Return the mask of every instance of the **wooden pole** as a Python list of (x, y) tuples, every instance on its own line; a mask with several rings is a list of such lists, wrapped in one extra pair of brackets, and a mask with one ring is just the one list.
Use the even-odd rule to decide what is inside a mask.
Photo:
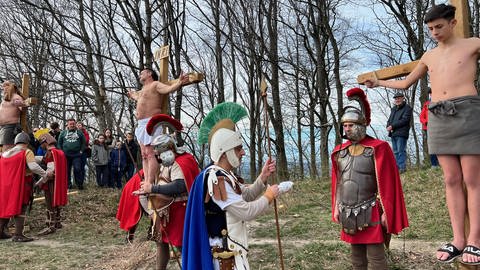
[[(267, 147), (268, 153), (268, 157), (271, 161), (272, 156), (271, 151), (271, 144), (269, 132), (269, 123), (268, 110), (267, 91), (267, 86), (264, 76), (261, 81), (260, 89), (261, 89), (263, 104), (264, 102), (264, 117), (265, 123), (264, 123), (268, 148)], [(277, 202), (275, 197), (273, 201), (274, 205), (275, 221), (278, 246), (280, 263), (281, 269), (284, 270), (284, 266), (282, 246), (281, 242), (279, 222), (277, 206)], [(272, 178), (272, 182), (275, 183), (277, 182), (275, 177), (273, 174)]]

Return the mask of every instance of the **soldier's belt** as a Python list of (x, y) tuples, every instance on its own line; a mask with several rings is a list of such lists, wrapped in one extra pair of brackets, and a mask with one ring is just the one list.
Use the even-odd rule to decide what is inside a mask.
[(213, 247), (212, 250), (212, 252), (213, 258), (218, 259), (226, 259), (231, 258), (239, 254), (239, 252), (237, 251), (233, 251), (225, 250), (222, 248), (217, 247)]

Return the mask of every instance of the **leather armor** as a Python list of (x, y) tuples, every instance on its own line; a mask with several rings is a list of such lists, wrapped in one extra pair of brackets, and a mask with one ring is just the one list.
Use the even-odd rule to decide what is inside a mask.
[(361, 147), (362, 151), (353, 154), (349, 149), (343, 149), (338, 154), (338, 168), (339, 182), (337, 190), (337, 201), (339, 212), (339, 221), (342, 226), (344, 231), (349, 234), (355, 234), (358, 230), (362, 230), (366, 227), (376, 225), (371, 222), (372, 208), (376, 204), (377, 188), (377, 184), (375, 171), (375, 167), (372, 148)]

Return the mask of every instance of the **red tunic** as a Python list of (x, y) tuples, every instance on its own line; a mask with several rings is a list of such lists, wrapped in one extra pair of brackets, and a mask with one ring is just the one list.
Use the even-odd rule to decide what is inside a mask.
[[(378, 207), (381, 206), (386, 215), (387, 227), (387, 233), (397, 234), (408, 226), (408, 220), (398, 168), (397, 168), (392, 150), (387, 142), (375, 139), (368, 136), (359, 143), (365, 147), (373, 148), (374, 152), (374, 159), (379, 199), (372, 212), (372, 222), (380, 221), (380, 212)], [(349, 243), (356, 244), (360, 244), (383, 243), (383, 232), (380, 224), (369, 228), (352, 235), (347, 234), (342, 230), (341, 235), (341, 239)], [(337, 178), (337, 164), (335, 158), (336, 154), (340, 149), (344, 149), (351, 145), (350, 141), (336, 147), (331, 155), (332, 161), (332, 220), (335, 205), (335, 201)]]
[[(164, 228), (168, 236), (168, 240), (166, 236), (162, 231), (162, 240), (164, 243), (168, 243), (170, 239), (171, 244), (178, 247), (183, 245), (182, 244), (184, 223), (187, 201), (181, 201), (175, 202), (169, 207), (169, 220), (168, 224)], [(185, 182), (187, 187), (187, 192), (189, 192), (195, 178), (200, 172), (198, 165), (196, 161), (192, 155), (188, 153), (184, 153), (176, 158), (175, 160), (179, 165), (185, 178)]]
[(22, 205), (27, 204), (30, 199), (32, 188), (32, 176), (25, 177), (26, 165), (26, 150), (23, 150), (18, 153), (8, 158), (0, 156), (0, 218), (9, 218), (21, 214)]
[(139, 221), (141, 217), (141, 208), (138, 196), (132, 195), (132, 193), (140, 188), (140, 184), (142, 180), (143, 174), (143, 170), (138, 171), (140, 172), (134, 174), (132, 178), (126, 183), (122, 192), (116, 216), (120, 223), (120, 228), (126, 231), (128, 231), (136, 225)]

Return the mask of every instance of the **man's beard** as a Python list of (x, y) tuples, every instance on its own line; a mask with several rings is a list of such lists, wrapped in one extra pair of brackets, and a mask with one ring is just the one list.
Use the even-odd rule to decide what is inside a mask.
[(350, 131), (346, 133), (346, 138), (354, 142), (358, 142), (365, 138), (366, 134), (366, 126), (355, 124)]

